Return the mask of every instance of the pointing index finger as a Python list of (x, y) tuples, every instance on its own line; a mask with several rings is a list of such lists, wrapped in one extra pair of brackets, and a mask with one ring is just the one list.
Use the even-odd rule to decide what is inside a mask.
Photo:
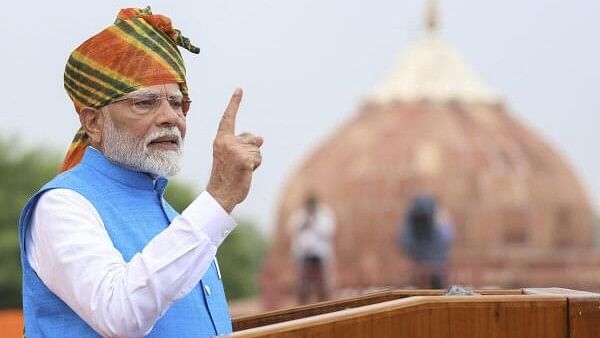
[(243, 93), (241, 88), (236, 88), (233, 93), (228, 105), (225, 110), (219, 125), (218, 132), (220, 134), (222, 133), (231, 135), (235, 135), (235, 126), (237, 113), (239, 108)]

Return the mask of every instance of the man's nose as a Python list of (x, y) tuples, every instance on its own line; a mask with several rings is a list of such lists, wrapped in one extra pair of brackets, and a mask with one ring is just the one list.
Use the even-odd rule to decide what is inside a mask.
[(181, 114), (173, 109), (166, 98), (162, 98), (157, 108), (158, 110), (156, 114), (157, 123), (162, 125), (163, 124), (175, 125), (180, 118), (181, 120)]

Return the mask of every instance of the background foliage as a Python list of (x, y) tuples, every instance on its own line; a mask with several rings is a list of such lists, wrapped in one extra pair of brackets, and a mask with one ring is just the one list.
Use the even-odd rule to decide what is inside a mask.
[[(55, 175), (61, 159), (60, 155), (54, 151), (40, 147), (27, 149), (19, 144), (18, 140), (0, 137), (0, 308), (21, 308), (21, 272), (17, 225), (21, 210), (28, 198)], [(259, 232), (249, 223), (241, 222), (237, 229), (228, 237), (219, 250), (218, 258), (228, 298), (233, 299), (251, 296), (257, 292), (256, 277), (264, 251), (265, 243)], [(184, 183), (171, 180), (164, 197), (178, 210), (183, 210), (196, 195), (192, 188)]]
[(0, 139), (0, 308), (21, 307), (21, 273), (17, 226), (20, 212), (29, 197), (45, 183), (54, 176), (58, 167), (58, 156), (44, 148), (23, 150), (17, 140), (13, 139)]

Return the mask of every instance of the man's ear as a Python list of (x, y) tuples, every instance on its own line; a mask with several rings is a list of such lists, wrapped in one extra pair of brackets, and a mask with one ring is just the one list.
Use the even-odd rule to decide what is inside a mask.
[(90, 138), (91, 144), (95, 146), (100, 146), (102, 139), (102, 135), (104, 123), (104, 119), (103, 112), (99, 109), (89, 107), (85, 107), (80, 110), (79, 115), (80, 122), (83, 127)]

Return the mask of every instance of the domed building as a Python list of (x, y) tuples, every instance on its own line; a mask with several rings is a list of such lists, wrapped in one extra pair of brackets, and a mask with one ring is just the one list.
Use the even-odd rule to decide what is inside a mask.
[(450, 260), (449, 282), (479, 287), (556, 286), (578, 288), (600, 288), (600, 257), (592, 247), (596, 230), (593, 210), (584, 189), (569, 165), (551, 145), (517, 119), (509, 110), (505, 101), (493, 90), (484, 84), (464, 62), (456, 50), (439, 35), (435, 3), (429, 2), (424, 33), (401, 56), (388, 78), (365, 98), (355, 114), (309, 154), (291, 176), (283, 189), (277, 214), (273, 245), (265, 263), (265, 274), (269, 279), (270, 300), (293, 292), (295, 280), (290, 248), (291, 236), (286, 224), (292, 212), (301, 207), (308, 193), (314, 192), (334, 211), (337, 222), (335, 241), (335, 285), (338, 290), (388, 286), (401, 287), (411, 285), (411, 264), (398, 248), (397, 231), (413, 196), (421, 191), (433, 194), (453, 221), (455, 235)]

